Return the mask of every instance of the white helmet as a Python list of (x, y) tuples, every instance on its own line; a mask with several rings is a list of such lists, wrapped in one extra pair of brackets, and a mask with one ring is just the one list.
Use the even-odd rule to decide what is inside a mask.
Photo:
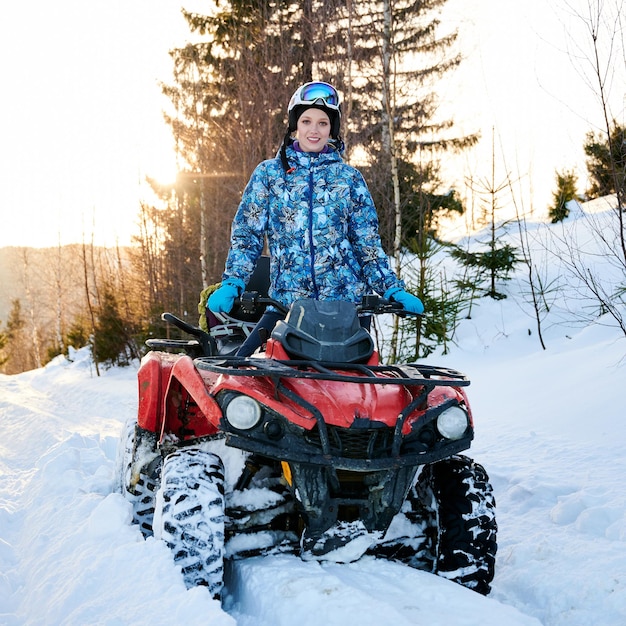
[(331, 122), (331, 136), (334, 138), (339, 138), (341, 115), (339, 94), (333, 86), (324, 82), (315, 81), (306, 83), (298, 88), (291, 98), (288, 107), (288, 116), (289, 132), (295, 131), (297, 127), (297, 122), (300, 115), (306, 108), (319, 108), (327, 113)]

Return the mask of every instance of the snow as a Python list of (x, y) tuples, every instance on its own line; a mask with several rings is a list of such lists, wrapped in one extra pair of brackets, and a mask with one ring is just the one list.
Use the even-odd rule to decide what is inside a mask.
[[(468, 388), (477, 434), (470, 454), (488, 470), (498, 502), (499, 547), (492, 593), (486, 598), (442, 578), (401, 565), (367, 557), (350, 564), (306, 562), (292, 555), (250, 558), (230, 565), (226, 575), (227, 593), (222, 606), (203, 588), (187, 590), (166, 546), (154, 538), (144, 540), (138, 528), (131, 525), (130, 505), (114, 488), (114, 470), (117, 446), (124, 421), (136, 411), (136, 367), (107, 369), (97, 377), (86, 350), (75, 351), (71, 361), (58, 357), (44, 368), (14, 376), (0, 376), (0, 625), (124, 625), (171, 624), (241, 626), (419, 625), (622, 626), (626, 623), (626, 493), (622, 482), (626, 472), (626, 422), (623, 418), (626, 340), (609, 315), (584, 324), (574, 311), (588, 311), (577, 286), (563, 279), (544, 328), (545, 351), (540, 347), (533, 318), (528, 315), (524, 270), (520, 269), (506, 287), (509, 298), (500, 301), (482, 300), (460, 327), (449, 355), (430, 357), (427, 362), (467, 372), (473, 384)], [(563, 226), (531, 225), (532, 242), (561, 240), (548, 233), (589, 228), (580, 211)], [(564, 269), (548, 255), (541, 271), (563, 278)]]

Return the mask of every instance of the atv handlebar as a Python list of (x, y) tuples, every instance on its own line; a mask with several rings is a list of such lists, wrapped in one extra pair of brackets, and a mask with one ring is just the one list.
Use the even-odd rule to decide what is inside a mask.
[[(376, 295), (366, 295), (356, 307), (359, 315), (378, 314), (394, 314), (402, 316), (413, 316), (418, 317), (422, 315), (407, 311), (399, 304)], [(243, 292), (239, 299), (235, 299), (235, 305), (239, 307), (243, 313), (250, 314), (258, 313), (259, 306), (270, 305), (286, 315), (289, 309), (280, 302), (272, 298), (262, 296), (256, 291)], [(208, 342), (211, 336), (199, 327), (190, 324), (168, 312), (164, 312), (161, 316), (162, 320), (172, 324), (184, 332), (198, 339), (201, 344)]]
[(407, 310), (400, 304), (394, 301), (372, 294), (363, 297), (361, 303), (357, 305), (357, 312), (360, 314), (394, 314), (403, 317), (421, 317), (422, 313), (415, 313)]
[(192, 325), (179, 318), (168, 312), (164, 312), (161, 316), (162, 320), (172, 324), (179, 328), (181, 330), (197, 338), (200, 338), (207, 333), (200, 328)]
[[(196, 342), (172, 339), (147, 339), (146, 344), (152, 349), (170, 348), (183, 349), (191, 354), (196, 354), (199, 347), (201, 355), (208, 356), (215, 355), (218, 351), (215, 337), (196, 326), (190, 324), (168, 312), (164, 312), (161, 316), (162, 320), (173, 325), (197, 340)], [(421, 315), (407, 311), (399, 304), (375, 295), (366, 295), (356, 307), (359, 316), (378, 314), (395, 314), (403, 317), (408, 316), (417, 317)], [(246, 315), (256, 315), (268, 305), (272, 306), (283, 314), (287, 314), (289, 309), (280, 302), (272, 298), (261, 296), (257, 291), (249, 291), (243, 293), (235, 302), (235, 307), (242, 313)], [(241, 324), (241, 320), (231, 316), (222, 314), (230, 323)]]
[[(356, 305), (358, 315), (385, 314), (395, 314), (403, 317), (408, 316), (418, 317), (422, 315), (408, 311), (400, 304), (373, 294), (364, 296), (360, 303)], [(257, 291), (249, 291), (241, 294), (240, 298), (235, 300), (235, 305), (239, 305), (242, 311), (248, 314), (254, 314), (261, 305), (271, 305), (282, 313), (286, 315), (289, 310), (284, 304), (272, 298), (261, 296)]]
[[(168, 312), (164, 312), (161, 316), (162, 320), (175, 326), (184, 332), (196, 338), (203, 354), (208, 355), (214, 354), (216, 351), (215, 339), (208, 333), (199, 327), (190, 324)], [(158, 349), (165, 346), (187, 348), (193, 349), (189, 344), (182, 340), (157, 340), (148, 339), (145, 344), (154, 349)]]

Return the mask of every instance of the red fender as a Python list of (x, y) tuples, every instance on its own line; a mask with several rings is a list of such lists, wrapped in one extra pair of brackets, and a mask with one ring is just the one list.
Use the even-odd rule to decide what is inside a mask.
[[(191, 438), (209, 435), (217, 432), (220, 419), (222, 415), (221, 408), (209, 392), (204, 380), (196, 369), (191, 357), (184, 355), (178, 357), (173, 365), (163, 397), (162, 412), (164, 418), (161, 425), (161, 437), (167, 432), (179, 433), (180, 438)], [(181, 406), (185, 402), (185, 409), (181, 411)], [(180, 419), (180, 414), (184, 415), (184, 422)], [(189, 397), (193, 402), (189, 404)]]
[(160, 352), (149, 352), (143, 357), (138, 374), (138, 425), (142, 428), (156, 433), (161, 427), (163, 414), (162, 407), (163, 387), (168, 381), (174, 360), (168, 354)]

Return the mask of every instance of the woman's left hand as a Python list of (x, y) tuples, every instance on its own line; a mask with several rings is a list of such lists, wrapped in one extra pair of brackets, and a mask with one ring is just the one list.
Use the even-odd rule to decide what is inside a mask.
[(417, 297), (403, 289), (399, 289), (385, 295), (386, 297), (402, 305), (404, 309), (412, 313), (419, 314), (424, 314), (424, 306), (421, 300)]

